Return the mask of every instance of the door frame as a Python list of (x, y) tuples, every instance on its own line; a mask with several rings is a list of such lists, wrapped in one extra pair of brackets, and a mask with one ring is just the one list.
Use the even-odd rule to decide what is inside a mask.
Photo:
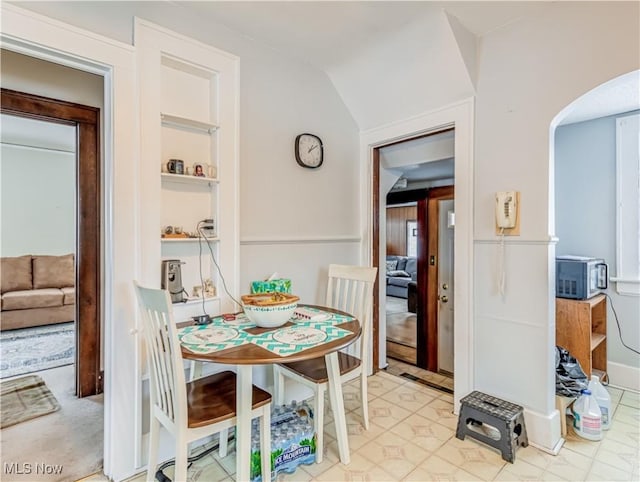
[[(474, 267), (473, 216), (473, 147), (475, 102), (473, 96), (463, 100), (405, 119), (361, 132), (360, 145), (361, 177), (363, 181), (361, 194), (363, 237), (361, 248), (361, 262), (377, 267), (385, 266), (380, 247), (380, 224), (384, 228), (380, 205), (381, 189), (387, 189), (386, 180), (380, 171), (378, 147), (397, 141), (406, 140), (428, 133), (455, 127), (455, 181), (456, 189), (455, 208), (457, 221), (455, 233), (455, 277), (457, 281), (454, 296), (454, 348), (454, 412), (458, 413), (460, 398), (474, 389), (473, 276)], [(372, 357), (373, 369), (383, 368), (387, 365), (384, 354), (386, 334), (379, 318), (385, 316), (383, 284), (378, 282), (374, 294), (374, 317)]]
[(100, 368), (101, 352), (100, 330), (101, 322), (101, 240), (100, 211), (101, 176), (99, 146), (100, 108), (92, 107), (2, 88), (0, 92), (2, 113), (73, 126), (76, 128), (77, 147), (76, 152), (76, 225), (75, 280), (76, 301), (75, 306), (76, 336), (76, 395), (80, 398), (101, 393), (103, 389), (103, 375)]
[[(426, 314), (426, 340), (427, 352), (426, 369), (434, 373), (438, 373), (438, 315), (439, 301), (438, 297), (439, 285), (439, 201), (444, 200), (454, 199), (454, 186), (435, 187), (428, 192), (427, 203), (427, 239), (426, 250), (427, 254), (426, 267), (426, 298), (426, 304), (425, 308)], [(455, 290), (455, 275), (453, 275), (454, 281)]]

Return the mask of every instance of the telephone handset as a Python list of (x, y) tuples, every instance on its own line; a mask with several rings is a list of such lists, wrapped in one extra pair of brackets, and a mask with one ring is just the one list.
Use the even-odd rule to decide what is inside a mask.
[(496, 224), (498, 228), (505, 229), (511, 229), (517, 226), (517, 197), (515, 191), (496, 192)]

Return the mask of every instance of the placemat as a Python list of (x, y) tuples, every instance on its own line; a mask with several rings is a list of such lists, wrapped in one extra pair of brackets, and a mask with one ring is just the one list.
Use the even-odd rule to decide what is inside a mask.
[(295, 325), (279, 328), (259, 334), (252, 334), (243, 330), (257, 326), (243, 314), (237, 315), (236, 320), (224, 320), (222, 316), (214, 317), (208, 325), (193, 325), (178, 330), (178, 337), (182, 346), (194, 353), (205, 354), (216, 352), (248, 343), (253, 343), (280, 356), (285, 356), (296, 353), (315, 346), (320, 343), (326, 343), (349, 335), (351, 332), (334, 326), (353, 320), (353, 317), (328, 312), (314, 308), (304, 308), (310, 312), (327, 315), (326, 319), (315, 321), (310, 319), (293, 317), (290, 321)]
[(350, 335), (350, 331), (335, 327), (325, 323), (315, 327), (308, 326), (305, 324), (298, 323), (294, 326), (279, 329), (249, 338), (251, 342), (280, 356), (288, 356), (316, 346), (320, 343), (326, 343)]

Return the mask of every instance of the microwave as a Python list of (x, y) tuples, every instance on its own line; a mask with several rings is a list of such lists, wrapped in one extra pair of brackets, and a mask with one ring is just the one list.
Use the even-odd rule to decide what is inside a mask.
[(567, 255), (556, 257), (556, 297), (583, 300), (588, 299), (604, 291), (608, 286), (608, 266), (603, 259), (578, 256)]

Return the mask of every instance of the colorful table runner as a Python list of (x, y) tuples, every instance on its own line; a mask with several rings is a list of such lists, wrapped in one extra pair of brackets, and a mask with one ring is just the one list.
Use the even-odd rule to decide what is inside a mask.
[(349, 335), (352, 332), (334, 326), (353, 320), (353, 317), (327, 312), (314, 308), (305, 308), (326, 316), (314, 316), (314, 320), (294, 317), (289, 321), (294, 325), (279, 328), (258, 334), (252, 334), (244, 330), (256, 326), (242, 314), (237, 316), (235, 320), (225, 320), (221, 317), (215, 317), (208, 325), (194, 325), (183, 328), (178, 331), (178, 337), (182, 345), (193, 353), (207, 354), (242, 345), (248, 343), (253, 343), (280, 356), (287, 356)]

